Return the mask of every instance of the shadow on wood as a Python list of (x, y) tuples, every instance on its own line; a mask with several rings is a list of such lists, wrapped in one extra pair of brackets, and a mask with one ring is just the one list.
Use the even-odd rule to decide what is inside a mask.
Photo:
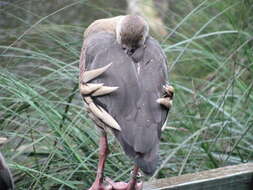
[(253, 163), (249, 163), (245, 164), (242, 164), (234, 166), (229, 166), (211, 170), (190, 174), (183, 175), (181, 176), (162, 179), (157, 180), (145, 183), (144, 188), (146, 190), (204, 190), (253, 190)]

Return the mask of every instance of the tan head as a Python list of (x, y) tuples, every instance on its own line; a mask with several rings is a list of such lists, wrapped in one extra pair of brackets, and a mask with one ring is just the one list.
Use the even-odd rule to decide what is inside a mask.
[(145, 42), (149, 32), (149, 27), (147, 23), (142, 17), (134, 15), (126, 15), (128, 16), (123, 16), (118, 23), (116, 29), (116, 37), (119, 44), (121, 44), (123, 48), (127, 50), (128, 53), (134, 52), (138, 47), (143, 46)]

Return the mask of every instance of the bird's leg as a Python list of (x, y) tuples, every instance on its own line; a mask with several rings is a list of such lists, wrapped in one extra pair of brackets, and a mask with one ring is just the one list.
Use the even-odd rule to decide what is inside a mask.
[(110, 179), (111, 178), (106, 178), (106, 180), (109, 184), (109, 190), (142, 190), (143, 188), (143, 182), (139, 182), (139, 184), (137, 180), (139, 176), (139, 167), (135, 166), (133, 171), (132, 173), (132, 177), (130, 181), (128, 182), (130, 183), (120, 182), (115, 182)]
[(103, 128), (102, 131), (99, 144), (99, 161), (98, 166), (97, 173), (95, 181), (89, 190), (107, 190), (107, 186), (106, 188), (103, 184), (104, 177), (103, 173), (104, 173), (105, 162), (108, 154), (109, 154), (109, 150), (108, 145), (106, 132)]
[(135, 166), (132, 173), (132, 177), (127, 186), (127, 189), (125, 190), (141, 190), (143, 187), (143, 182), (139, 182), (138, 184), (138, 179), (140, 174), (139, 171), (139, 167), (137, 166)]

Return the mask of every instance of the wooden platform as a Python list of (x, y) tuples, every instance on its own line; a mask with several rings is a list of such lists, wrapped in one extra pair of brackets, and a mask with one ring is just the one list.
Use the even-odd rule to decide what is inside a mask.
[(183, 176), (174, 177), (152, 181), (144, 184), (144, 190), (253, 190), (253, 163), (249, 163), (243, 164), (233, 166), (229, 166), (211, 170), (191, 174), (181, 175)]

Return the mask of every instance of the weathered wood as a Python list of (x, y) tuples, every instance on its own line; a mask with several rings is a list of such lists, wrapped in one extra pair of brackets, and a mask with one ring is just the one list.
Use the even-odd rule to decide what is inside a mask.
[(248, 163), (246, 164), (242, 164), (233, 166), (229, 166), (216, 169), (209, 170), (201, 172), (174, 177), (152, 181), (145, 184), (144, 187), (145, 190), (203, 190), (253, 190), (253, 163)]

